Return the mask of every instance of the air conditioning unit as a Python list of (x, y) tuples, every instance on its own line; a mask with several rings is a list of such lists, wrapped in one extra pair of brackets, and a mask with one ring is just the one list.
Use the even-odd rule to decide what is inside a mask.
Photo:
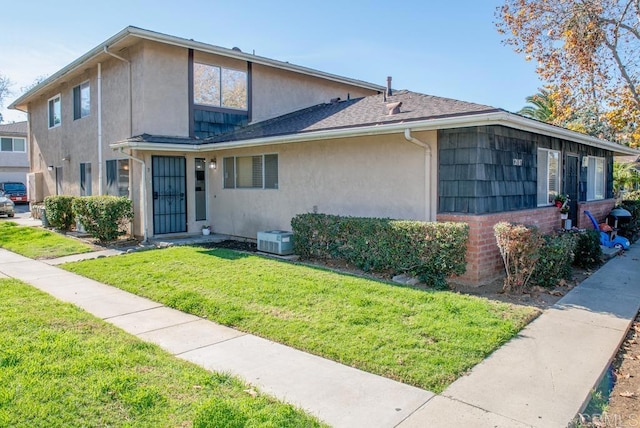
[(271, 231), (266, 231), (258, 232), (257, 237), (257, 246), (259, 251), (282, 255), (289, 255), (293, 254), (293, 233), (279, 230), (273, 230)]

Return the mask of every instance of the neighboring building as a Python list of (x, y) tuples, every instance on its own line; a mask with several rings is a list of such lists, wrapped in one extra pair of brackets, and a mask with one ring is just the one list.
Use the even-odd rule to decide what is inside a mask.
[(0, 124), (0, 182), (19, 182), (26, 185), (26, 177), (29, 170), (29, 164), (27, 148), (28, 147), (27, 140), (28, 129), (26, 120), (25, 122), (19, 122), (7, 124)]
[(43, 174), (43, 195), (59, 193), (78, 194), (130, 194), (137, 212), (133, 230), (139, 235), (199, 233), (203, 224), (212, 224), (215, 232), (255, 239), (258, 230), (287, 229), (294, 214), (314, 211), (346, 215), (387, 217), (433, 221), (465, 221), (471, 225), (467, 274), (459, 280), (478, 284), (492, 279), (502, 270), (492, 228), (496, 221), (505, 220), (536, 224), (546, 231), (561, 227), (559, 212), (551, 204), (557, 191), (571, 194), (573, 224), (586, 227), (585, 208), (603, 217), (612, 206), (612, 155), (638, 153), (625, 147), (487, 106), (409, 92), (358, 81), (218, 47), (129, 27), (37, 86), (10, 106), (30, 112), (33, 172)]

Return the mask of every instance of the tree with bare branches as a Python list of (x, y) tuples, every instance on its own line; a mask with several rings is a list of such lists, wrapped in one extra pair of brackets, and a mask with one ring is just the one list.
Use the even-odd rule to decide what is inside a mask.
[[(4, 107), (4, 102), (5, 98), (11, 94), (10, 89), (10, 87), (12, 83), (9, 78), (5, 76), (0, 73), (0, 108)], [(3, 120), (3, 118), (1, 112), (0, 115), (0, 124)]]

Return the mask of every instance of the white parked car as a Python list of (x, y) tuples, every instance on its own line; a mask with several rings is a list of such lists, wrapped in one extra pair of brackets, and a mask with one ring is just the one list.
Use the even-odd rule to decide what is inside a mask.
[(6, 215), (9, 217), (14, 217), (15, 214), (14, 205), (13, 201), (7, 197), (3, 191), (0, 191), (0, 215)]

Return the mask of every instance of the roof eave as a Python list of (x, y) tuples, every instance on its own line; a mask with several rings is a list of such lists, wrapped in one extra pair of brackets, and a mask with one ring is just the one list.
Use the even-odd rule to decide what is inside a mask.
[(327, 73), (309, 68), (241, 52), (204, 43), (143, 29), (137, 27), (129, 26), (72, 62), (21, 96), (8, 106), (9, 109), (25, 111), (28, 100), (55, 83), (58, 79), (75, 70), (83, 64), (103, 54), (105, 49), (131, 36), (187, 48), (191, 48), (209, 53), (248, 61), (255, 63), (304, 74), (332, 81), (377, 91), (382, 91), (387, 89), (383, 86), (377, 85), (371, 83)]
[(228, 142), (214, 143), (207, 143), (196, 145), (184, 145), (125, 141), (112, 144), (111, 148), (129, 148), (141, 150), (176, 151), (191, 151), (195, 152), (279, 144), (297, 143), (301, 142), (361, 136), (390, 134), (401, 132), (408, 128), (414, 131), (424, 131), (473, 126), (502, 125), (522, 130), (573, 141), (611, 151), (618, 155), (640, 155), (640, 151), (573, 131), (522, 117), (508, 112), (496, 112), (441, 118), (411, 122), (403, 122), (386, 125), (374, 125), (362, 127), (319, 131)]

